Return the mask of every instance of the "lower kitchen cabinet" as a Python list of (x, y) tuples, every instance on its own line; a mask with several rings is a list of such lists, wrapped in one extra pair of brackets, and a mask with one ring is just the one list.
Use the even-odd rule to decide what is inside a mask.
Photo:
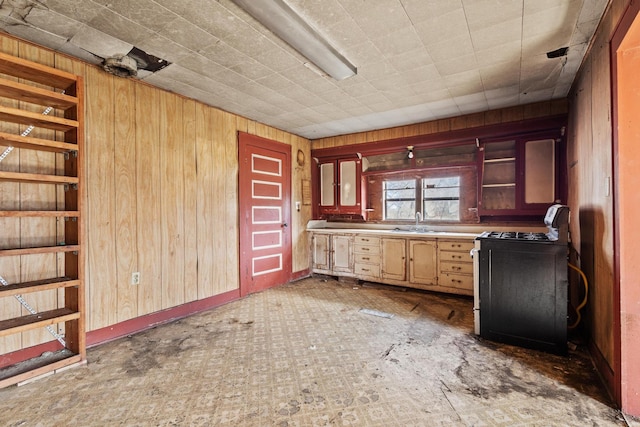
[(354, 246), (354, 256), (355, 260), (354, 265), (354, 272), (357, 277), (368, 280), (378, 280), (380, 277), (380, 238), (367, 236), (356, 236)]
[[(473, 295), (473, 264), (470, 256), (470, 252), (473, 247), (473, 241), (445, 240), (438, 240), (438, 286), (444, 288), (449, 288), (451, 292), (459, 293), (467, 295)], [(443, 289), (443, 291), (448, 291), (448, 289)]]
[(312, 271), (320, 273), (331, 273), (330, 260), (330, 235), (328, 234), (312, 233)]
[(409, 251), (410, 255), (409, 262), (409, 269), (410, 273), (409, 278), (410, 282), (423, 285), (436, 285), (438, 280), (437, 273), (437, 247), (436, 240), (409, 240)]
[(315, 273), (354, 278), (388, 284), (463, 295), (473, 295), (473, 264), (469, 254), (473, 246), (472, 236), (466, 239), (453, 239), (429, 237), (381, 237), (371, 233), (312, 232), (312, 271)]
[(339, 235), (327, 233), (312, 233), (312, 268), (313, 272), (324, 274), (352, 274), (354, 265), (353, 258), (353, 249), (354, 235)]
[(333, 272), (352, 273), (354, 268), (353, 251), (354, 237), (351, 235), (333, 235), (331, 243), (331, 266)]
[(384, 279), (389, 279), (399, 281), (406, 281), (406, 240), (403, 238), (381, 238), (381, 245), (382, 256), (381, 263), (381, 277)]

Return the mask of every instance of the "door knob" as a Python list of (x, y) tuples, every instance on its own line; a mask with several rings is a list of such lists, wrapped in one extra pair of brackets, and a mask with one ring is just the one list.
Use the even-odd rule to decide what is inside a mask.
[(287, 223), (283, 223), (282, 226), (283, 227), (285, 228), (289, 226), (288, 225)]

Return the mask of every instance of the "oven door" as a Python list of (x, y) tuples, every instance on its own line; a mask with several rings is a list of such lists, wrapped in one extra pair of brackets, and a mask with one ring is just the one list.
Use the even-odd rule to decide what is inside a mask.
[(474, 248), (470, 251), (470, 255), (473, 260), (473, 280), (474, 302), (473, 308), (474, 318), (474, 332), (476, 335), (480, 335), (480, 281), (479, 266), (480, 250), (481, 240), (476, 239)]

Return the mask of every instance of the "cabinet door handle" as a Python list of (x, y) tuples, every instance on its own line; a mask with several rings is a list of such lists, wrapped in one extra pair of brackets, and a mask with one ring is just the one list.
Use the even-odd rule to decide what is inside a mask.
[(370, 258), (368, 257), (364, 257), (361, 259), (366, 260), (370, 260)]
[(367, 248), (361, 248), (361, 250), (365, 251), (369, 251), (369, 249)]

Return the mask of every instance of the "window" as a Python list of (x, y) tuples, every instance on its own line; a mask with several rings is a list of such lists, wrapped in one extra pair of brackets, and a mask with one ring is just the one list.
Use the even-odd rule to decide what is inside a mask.
[(388, 180), (383, 182), (383, 197), (384, 219), (388, 220), (415, 219), (416, 207), (416, 179), (409, 180)]
[(460, 176), (450, 176), (452, 177), (428, 178), (422, 179), (422, 195), (423, 219), (428, 220), (457, 221), (460, 219)]
[(423, 220), (430, 221), (460, 221), (460, 192), (461, 180), (460, 175), (446, 176), (424, 177), (416, 179), (388, 180), (383, 180), (383, 220), (414, 220), (417, 212), (422, 212)]

